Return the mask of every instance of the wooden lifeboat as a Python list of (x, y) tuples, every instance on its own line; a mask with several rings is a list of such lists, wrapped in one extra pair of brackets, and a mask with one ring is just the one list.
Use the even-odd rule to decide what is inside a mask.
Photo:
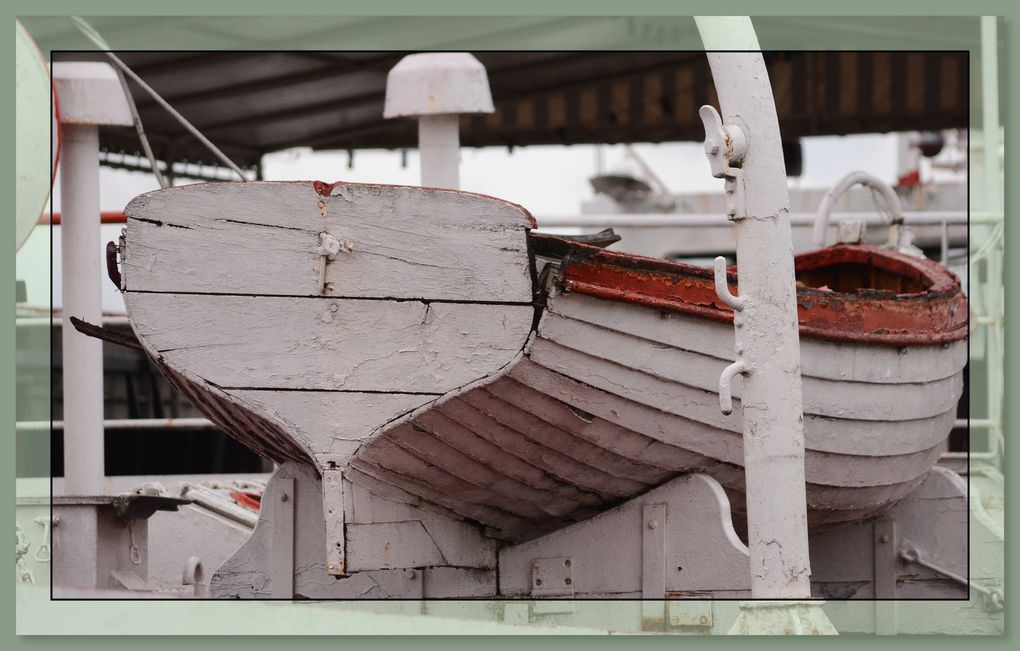
[[(739, 521), (743, 499), (742, 417), (738, 403), (730, 416), (719, 412), (718, 375), (733, 359), (732, 312), (715, 297), (711, 269), (618, 253), (565, 238), (533, 233), (534, 219), (516, 204), (465, 192), (398, 186), (266, 182), (194, 185), (147, 193), (131, 202), (122, 247), (122, 287), (134, 331), (146, 352), (176, 387), (228, 433), (268, 458), (300, 460), (322, 469), (339, 469), (347, 479), (383, 496), (399, 496), (483, 525), (494, 538), (520, 542), (576, 522), (649, 490), (686, 471), (708, 472), (727, 490)], [(814, 530), (879, 514), (918, 486), (935, 464), (953, 426), (966, 358), (967, 308), (958, 280), (937, 263), (870, 246), (839, 245), (797, 256), (809, 521)], [(739, 404), (739, 378), (732, 390)]]

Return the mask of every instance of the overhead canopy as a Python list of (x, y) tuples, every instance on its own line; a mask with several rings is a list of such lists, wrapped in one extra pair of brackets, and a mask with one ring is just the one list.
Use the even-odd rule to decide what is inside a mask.
[[(382, 117), (386, 72), (402, 57), (402, 53), (259, 53), (127, 52), (120, 57), (242, 167), (255, 165), (264, 153), (300, 146), (319, 149), (414, 148), (417, 136), (415, 123), (409, 119), (387, 120)], [(686, 141), (704, 138), (697, 110), (704, 103), (718, 103), (704, 52), (484, 52), (475, 54), (487, 68), (496, 108), (495, 114), (462, 117), (462, 143), (467, 146)], [(967, 127), (969, 82), (966, 54), (947, 52), (797, 52), (767, 54), (783, 135), (790, 140), (803, 136)], [(134, 89), (140, 113), (158, 157), (164, 160), (212, 161), (209, 152), (138, 88)], [(101, 144), (110, 151), (136, 152), (139, 148), (137, 136), (131, 128), (102, 129)], [(54, 59), (83, 58), (79, 53), (54, 53)]]
[[(130, 52), (120, 53), (122, 59), (241, 166), (254, 167), (265, 153), (298, 146), (320, 149), (414, 148), (418, 136), (412, 119), (385, 120), (382, 116), (386, 73), (405, 53), (379, 52)], [(718, 103), (704, 52), (681, 51), (629, 52), (557, 52), (475, 52), (488, 71), (496, 110), (494, 114), (462, 117), (462, 144), (469, 146), (685, 141), (701, 140), (704, 134), (696, 110), (704, 103)], [(790, 140), (805, 136), (966, 127), (968, 123), (969, 66), (966, 52), (895, 52), (774, 52), (766, 55), (784, 137)], [(138, 107), (158, 158), (171, 161), (213, 161), (211, 154), (136, 86)], [(103, 128), (100, 142), (109, 152), (137, 152), (138, 137), (131, 128)], [(94, 52), (53, 52), (54, 61), (101, 57)]]

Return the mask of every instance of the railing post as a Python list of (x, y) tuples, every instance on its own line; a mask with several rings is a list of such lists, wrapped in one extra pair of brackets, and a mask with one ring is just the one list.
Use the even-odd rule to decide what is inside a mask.
[[(132, 126), (133, 121), (116, 72), (106, 63), (67, 62), (53, 64), (54, 87), (59, 99), (62, 131), (61, 174), (61, 211), (62, 311), (65, 316), (75, 316), (91, 323), (100, 323), (102, 318), (101, 284), (104, 273), (100, 226), (98, 129), (100, 125)], [(102, 341), (80, 334), (71, 326), (62, 329), (65, 492), (70, 495), (97, 495), (103, 492), (104, 458)]]

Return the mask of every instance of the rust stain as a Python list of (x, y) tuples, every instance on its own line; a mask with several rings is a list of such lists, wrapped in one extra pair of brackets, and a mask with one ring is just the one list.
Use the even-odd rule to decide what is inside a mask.
[(108, 276), (119, 291), (122, 287), (122, 277), (117, 262), (118, 247), (112, 240), (106, 244), (106, 260)]
[[(967, 335), (968, 313), (966, 300), (957, 278), (938, 263), (867, 245), (839, 245), (796, 256), (798, 316), (802, 336), (830, 340), (895, 346), (943, 344), (964, 339)], [(550, 236), (531, 233), (532, 248), (537, 254), (561, 258), (558, 282), (564, 290), (730, 323), (734, 312), (716, 297), (711, 269), (611, 251)], [(732, 291), (736, 294), (737, 276), (732, 267), (727, 278)]]

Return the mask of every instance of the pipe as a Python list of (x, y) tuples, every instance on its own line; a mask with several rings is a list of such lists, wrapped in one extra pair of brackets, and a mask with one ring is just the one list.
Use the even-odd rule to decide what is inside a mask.
[[(121, 224), (126, 223), (127, 219), (126, 215), (122, 212), (110, 211), (104, 211), (100, 213), (100, 222), (103, 224)], [(61, 225), (62, 221), (62, 216), (60, 212), (53, 212), (52, 216), (43, 214), (40, 218), (40, 224)]]
[[(622, 227), (662, 228), (687, 227), (731, 227), (728, 223), (720, 220), (716, 213), (625, 213), (593, 214), (553, 215), (536, 218), (540, 228), (582, 227), (587, 228)], [(912, 211), (903, 213), (904, 224), (913, 226), (995, 224), (1002, 220), (1002, 212), (975, 211), (968, 216), (967, 211)], [(889, 224), (887, 219), (867, 213), (851, 212), (830, 213), (830, 220), (859, 219), (868, 224)], [(790, 215), (791, 224), (795, 226), (815, 225), (818, 213), (794, 213)], [(128, 218), (123, 212), (103, 211), (101, 215), (101, 224), (125, 224)], [(57, 212), (52, 215), (42, 215), (39, 224), (61, 225), (61, 213)]]
[[(41, 317), (16, 317), (16, 327), (63, 327), (63, 317), (39, 316)], [(103, 326), (125, 326), (130, 325), (130, 319), (126, 316), (103, 316), (102, 323)]]
[[(139, 419), (107, 419), (102, 422), (103, 430), (152, 429), (216, 429), (216, 425), (207, 419), (203, 418), (143, 418)], [(65, 429), (65, 421), (18, 421), (16, 425), (16, 431), (60, 431)]]
[[(61, 189), (64, 218), (61, 252), (62, 260), (63, 312), (94, 324), (102, 319), (101, 281), (103, 268), (101, 251), (99, 185), (99, 145), (97, 125), (64, 123), (62, 127)], [(103, 366), (101, 341), (84, 335), (70, 327), (62, 330), (64, 412), (67, 423), (64, 440), (65, 491), (70, 495), (96, 495), (103, 494), (104, 460), (103, 413)]]
[(459, 120), (457, 115), (444, 114), (440, 115), (423, 115), (418, 118), (418, 130), (422, 186), (453, 189), (460, 189), (460, 178), (459, 171), (460, 159)]
[[(605, 228), (609, 227), (662, 228), (696, 227), (701, 228), (730, 228), (732, 224), (720, 219), (719, 213), (619, 213), (535, 216), (540, 229), (545, 230), (557, 228)], [(965, 211), (917, 211), (904, 214), (904, 223), (913, 226), (937, 226), (944, 223), (954, 227), (986, 223), (991, 224), (1001, 222), (1001, 214), (983, 213), (973, 213), (970, 219)], [(833, 221), (848, 219), (858, 219), (869, 225), (888, 225), (888, 220), (870, 213), (839, 212), (829, 214)], [(815, 225), (818, 213), (796, 213), (790, 215), (790, 225), (800, 227)]]
[[(767, 69), (760, 52), (708, 52), (708, 57), (720, 104), (723, 133), (709, 134), (705, 151), (712, 157), (725, 156), (725, 166), (715, 175), (725, 177), (731, 215), (737, 231), (737, 259), (741, 270), (739, 293), (745, 300), (744, 310), (735, 313), (737, 355), (747, 363), (742, 388), (744, 462), (752, 597), (759, 599), (807, 599), (811, 598), (805, 482), (802, 392), (793, 249), (785, 168), (777, 112)], [(699, 30), (715, 32), (728, 25), (748, 23), (745, 19), (698, 19)], [(726, 152), (712, 145), (722, 139)], [(741, 153), (734, 150), (743, 141)]]
[(825, 194), (816, 214), (813, 236), (815, 246), (821, 247), (825, 245), (832, 208), (838, 199), (853, 186), (859, 184), (869, 187), (876, 191), (883, 200), (891, 218), (885, 222), (892, 225), (903, 223), (904, 217), (901, 202), (892, 187), (880, 179), (864, 171), (855, 171), (847, 175)]

